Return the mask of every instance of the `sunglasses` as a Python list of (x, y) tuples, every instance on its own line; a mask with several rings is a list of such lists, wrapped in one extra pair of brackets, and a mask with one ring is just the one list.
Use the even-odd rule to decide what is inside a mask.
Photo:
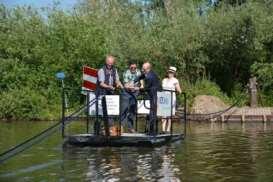
[(134, 66), (131, 66), (130, 69), (136, 69), (138, 67)]

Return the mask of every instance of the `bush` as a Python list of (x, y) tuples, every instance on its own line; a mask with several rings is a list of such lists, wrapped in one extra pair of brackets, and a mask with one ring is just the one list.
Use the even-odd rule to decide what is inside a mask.
[[(137, 59), (139, 63), (149, 60), (153, 63), (155, 71), (157, 71), (162, 79), (169, 65), (178, 67), (177, 76), (183, 83), (191, 98), (198, 94), (209, 94), (218, 96), (227, 101), (243, 98), (240, 105), (246, 104), (246, 97), (243, 89), (252, 73), (258, 77), (263, 105), (272, 106), (272, 78), (273, 6), (261, 1), (249, 1), (236, 4), (224, 1), (211, 8), (201, 17), (197, 11), (201, 1), (173, 0), (167, 7), (161, 3), (157, 3), (144, 7), (140, 4), (117, 1), (108, 1), (102, 4), (98, 1), (85, 1), (70, 12), (61, 11), (56, 7), (43, 11), (28, 7), (18, 7), (10, 9), (0, 6), (0, 87), (1, 103), (0, 118), (45, 118), (58, 117), (60, 100), (58, 83), (54, 76), (59, 71), (64, 71), (67, 75), (65, 83), (69, 87), (77, 90), (81, 88), (82, 65), (87, 65), (97, 68), (103, 65), (105, 55), (110, 52), (118, 57), (117, 65), (120, 71), (124, 70), (128, 59)], [(74, 91), (70, 96), (72, 105), (76, 107), (79, 103), (80, 97), (78, 91)], [(200, 78), (210, 78), (206, 80)], [(232, 99), (227, 99), (227, 95)]]

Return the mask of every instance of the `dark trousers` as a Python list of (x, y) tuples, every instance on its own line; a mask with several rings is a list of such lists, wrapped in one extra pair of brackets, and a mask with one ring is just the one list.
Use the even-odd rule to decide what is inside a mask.
[[(97, 89), (96, 92), (97, 102), (98, 102), (99, 97), (102, 96), (102, 105), (103, 117), (103, 121), (105, 132), (105, 133), (108, 137), (110, 134), (108, 129), (114, 125), (114, 119), (113, 117), (109, 117), (107, 111), (106, 104), (105, 95), (113, 95), (113, 93), (114, 92), (103, 89)], [(94, 125), (94, 131), (96, 135), (99, 135), (101, 130), (101, 124), (97, 119)], [(97, 105), (96, 108), (98, 111), (98, 107)], [(98, 103), (95, 104), (99, 105), (98, 104)]]
[(123, 91), (121, 98), (122, 96), (122, 105), (121, 103), (122, 111), (122, 124), (124, 127), (127, 123), (127, 125), (129, 129), (133, 129), (134, 127), (134, 123), (136, 116), (137, 103), (136, 98), (138, 94), (137, 92), (132, 92), (130, 93), (125, 91), (124, 93)]
[(151, 91), (153, 92), (149, 93), (150, 101), (150, 107), (148, 128), (149, 126), (148, 130), (148, 134), (152, 135), (156, 135), (157, 131), (157, 92), (155, 91)]

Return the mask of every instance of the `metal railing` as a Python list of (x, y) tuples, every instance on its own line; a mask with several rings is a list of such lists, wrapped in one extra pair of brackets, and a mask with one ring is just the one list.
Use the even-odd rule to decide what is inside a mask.
[[(96, 97), (93, 104), (95, 104), (96, 111), (95, 115), (90, 115), (89, 111), (91, 106), (88, 101), (90, 100), (90, 95), (95, 93), (93, 91), (87, 90), (83, 90), (86, 95), (86, 105), (85, 116), (83, 117), (86, 121), (86, 128), (85, 133), (91, 133), (90, 128), (91, 124), (90, 123), (91, 119), (94, 120), (93, 135), (101, 135), (101, 123), (103, 122), (104, 135), (108, 136), (110, 135), (109, 131), (109, 127), (108, 118), (113, 117), (118, 118), (118, 135), (121, 135), (122, 125), (123, 127), (125, 117), (123, 109), (122, 111), (120, 106), (119, 111), (119, 115), (114, 116), (110, 116), (107, 114), (105, 97), (101, 97), (97, 96)], [(131, 99), (134, 99), (136, 104), (135, 111), (134, 125), (134, 130), (139, 133), (147, 133), (147, 127), (151, 124), (146, 116), (145, 126), (146, 132), (145, 130), (141, 132), (139, 130), (138, 120), (145, 115), (141, 114), (138, 114), (138, 109), (137, 104), (140, 99), (144, 101), (144, 106), (146, 109), (150, 109), (146, 104), (145, 100), (149, 99), (147, 94), (148, 90), (141, 90), (137, 96), (131, 94)], [(183, 134), (186, 135), (187, 115), (187, 101), (186, 94), (187, 93), (183, 92), (183, 113), (177, 116), (181, 123), (179, 124), (184, 124), (183, 128), (184, 128)], [(65, 111), (65, 107), (66, 99), (64, 90), (68, 91), (68, 89), (63, 89), (62, 100), (62, 136), (65, 137), (65, 127), (66, 127), (64, 123), (67, 119)], [(166, 118), (172, 120), (174, 119), (173, 106), (174, 105), (173, 100), (173, 94), (175, 94), (175, 91), (169, 90), (159, 90), (166, 92), (171, 92), (171, 100), (170, 109), (171, 115)], [(119, 90), (112, 94), (120, 95), (120, 102), (119, 106), (123, 105), (122, 101), (122, 97), (124, 97), (123, 93), (127, 92), (130, 96), (130, 93), (123, 89)], [(155, 135), (159, 134), (159, 119), (165, 117), (158, 117), (157, 115), (154, 131), (155, 129)], [(103, 112), (102, 114), (98, 114), (99, 103), (100, 98), (101, 100), (102, 98)], [(171, 127), (170, 133), (172, 136), (173, 132), (173, 122), (170, 122), (170, 129)], [(74, 118), (75, 120), (78, 118)]]

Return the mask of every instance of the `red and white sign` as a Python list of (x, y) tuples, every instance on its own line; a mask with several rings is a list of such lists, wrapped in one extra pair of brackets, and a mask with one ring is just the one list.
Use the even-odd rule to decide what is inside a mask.
[(89, 90), (94, 91), (96, 88), (97, 81), (98, 75), (98, 71), (95, 69), (91, 68), (87, 66), (84, 66), (83, 69), (83, 81), (82, 90)]

